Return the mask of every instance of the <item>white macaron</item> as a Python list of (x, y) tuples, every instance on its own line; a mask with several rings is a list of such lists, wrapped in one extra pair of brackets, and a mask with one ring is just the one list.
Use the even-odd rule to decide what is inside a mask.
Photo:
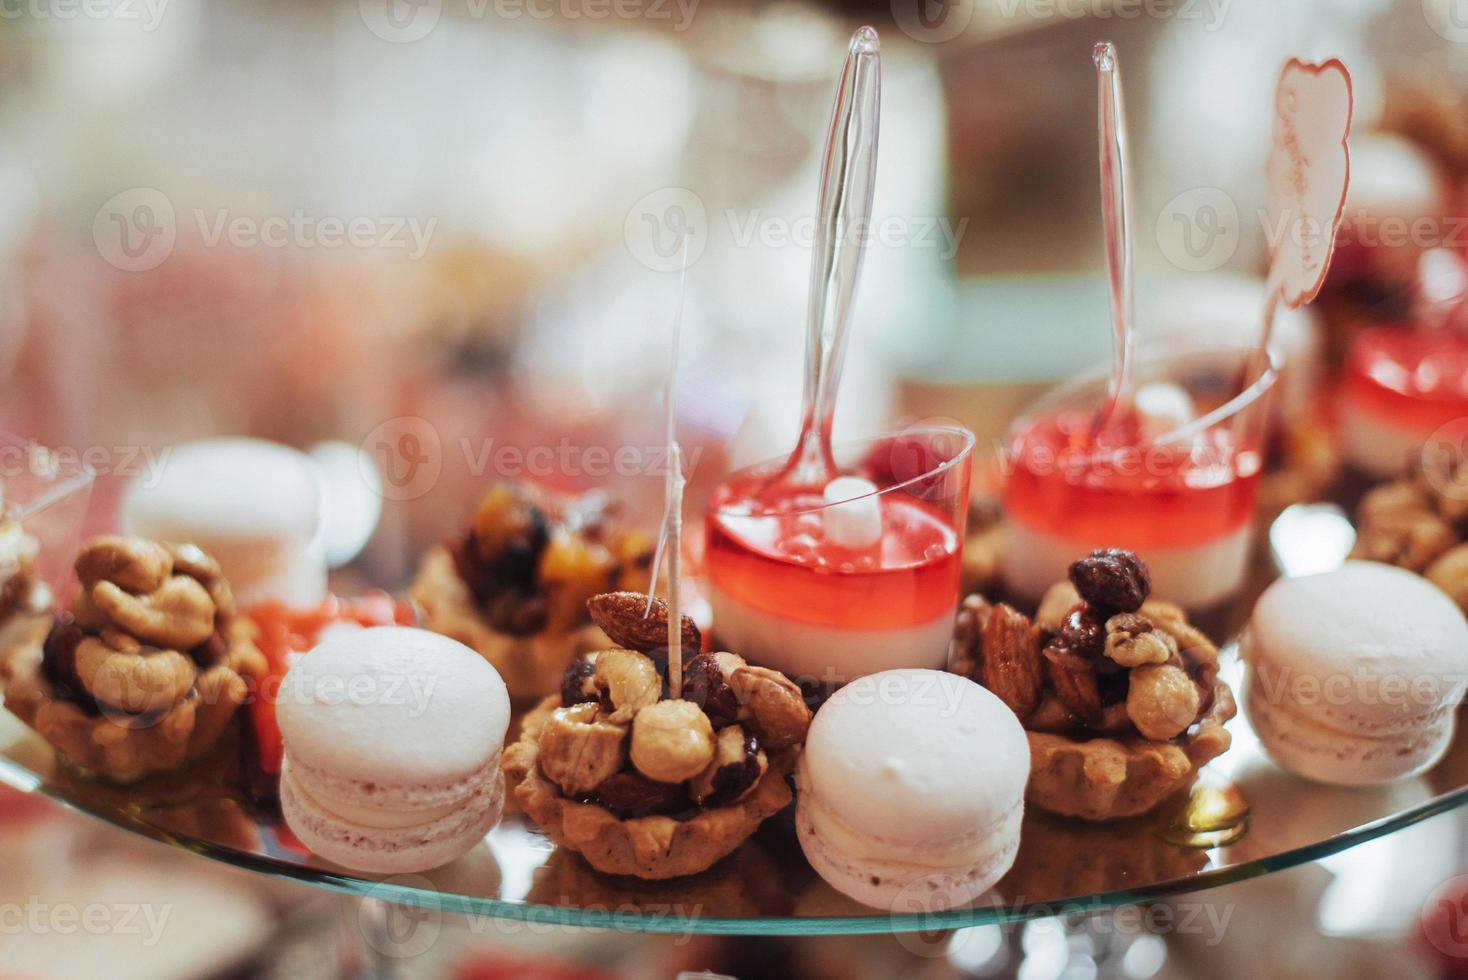
[(128, 533), (158, 540), (193, 543), (216, 558), (243, 606), (274, 598), (294, 606), (314, 606), (325, 594), (327, 572), (323, 541), (323, 492), (316, 465), (308, 455), (286, 446), (253, 438), (214, 438), (185, 443), (169, 448), (157, 473), (134, 481), (127, 490), (123, 506), (123, 521)]
[(495, 669), (465, 645), (427, 631), (404, 627), (381, 627), (336, 634), (313, 649), (286, 676), (276, 707), (285, 750), (280, 791), (282, 810), (292, 831), (315, 853), (344, 867), (375, 873), (404, 873), (438, 867), (471, 850), (501, 818), (505, 786), (499, 763), (511, 711), (506, 688)]
[(1013, 863), (1018, 846), (1030, 760), (1026, 735), (1013, 713), (991, 692), (959, 675), (927, 669), (897, 669), (864, 676), (839, 690), (816, 713), (797, 771), (798, 802), (796, 824), (801, 847), (812, 866), (833, 888), (866, 905), (897, 912), (933, 911), (967, 905), (994, 885)]
[(1263, 747), (1280, 766), (1309, 779), (1335, 785), (1376, 785), (1411, 776), (1433, 765), (1444, 754), (1452, 734), (1455, 710), (1468, 684), (1468, 623), (1456, 605), (1427, 580), (1402, 569), (1380, 563), (1352, 561), (1331, 572), (1278, 580), (1258, 601), (1241, 647), (1249, 668), (1244, 706)]

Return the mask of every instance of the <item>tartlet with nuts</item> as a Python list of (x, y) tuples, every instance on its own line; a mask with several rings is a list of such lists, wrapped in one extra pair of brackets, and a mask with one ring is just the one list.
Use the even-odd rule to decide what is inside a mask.
[(232, 594), (215, 561), (193, 545), (167, 545), (143, 539), (102, 535), (83, 546), (74, 564), (80, 587), (70, 612), (56, 616), (43, 642), (15, 653), (5, 665), (5, 706), (44, 737), (74, 768), (121, 783), (176, 770), (211, 750), (249, 694), (247, 679), (259, 679), (265, 668), (248, 620), (236, 613)]
[(619, 645), (578, 659), (565, 669), (561, 694), (547, 698), (526, 717), (521, 740), (507, 750), (503, 769), (518, 782), (514, 793), (525, 812), (560, 846), (579, 853), (598, 872), (658, 880), (700, 873), (738, 848), (765, 820), (792, 802), (788, 781), (812, 716), (799, 688), (780, 672), (748, 664), (736, 654), (699, 652), (701, 636), (690, 618), (682, 617), (684, 659), (682, 697), (669, 696), (665, 651), (668, 617), (666, 604), (640, 593), (622, 592), (595, 596), (588, 604), (591, 617)]
[(427, 552), (410, 593), (424, 611), (423, 626), (474, 648), (500, 672), (514, 701), (529, 702), (555, 691), (563, 671), (575, 655), (607, 645), (607, 638), (589, 622), (585, 604), (592, 595), (636, 585), (645, 586), (652, 559), (652, 541), (621, 526), (609, 508), (595, 494), (561, 507), (521, 485), (509, 483), (493, 486), (478, 503), (468, 529)]
[(1011, 708), (1027, 730), (1032, 762), (1026, 801), (1051, 812), (1097, 822), (1143, 814), (1192, 782), (1199, 768), (1228, 749), (1231, 739), (1223, 725), (1237, 712), (1231, 689), (1218, 677), (1218, 647), (1192, 625), (1180, 607), (1150, 598), (1151, 580), (1145, 564), (1129, 550), (1099, 550), (1069, 566), (1069, 580), (1048, 590), (1033, 621), (1010, 606), (973, 594), (961, 604), (950, 668), (985, 685)]
[(1468, 615), (1468, 466), (1453, 465), (1428, 469), (1419, 466), (1397, 479), (1372, 488), (1363, 498), (1358, 509), (1357, 538), (1351, 558), (1392, 564), (1425, 577), (1445, 592)]

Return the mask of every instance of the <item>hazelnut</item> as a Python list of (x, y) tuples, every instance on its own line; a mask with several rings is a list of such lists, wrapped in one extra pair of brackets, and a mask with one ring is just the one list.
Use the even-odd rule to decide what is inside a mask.
[(623, 766), (626, 729), (598, 718), (598, 706), (594, 703), (584, 703), (555, 709), (541, 730), (538, 760), (541, 771), (567, 794), (573, 796), (590, 792)]
[(734, 724), (741, 705), (714, 656), (709, 654), (699, 654), (685, 664), (683, 670), (683, 697), (701, 707), (708, 716), (714, 728), (719, 729)]
[(1426, 577), (1446, 593), (1463, 611), (1468, 612), (1468, 543), (1453, 548), (1435, 560), (1426, 571)]
[(1146, 566), (1135, 553), (1122, 549), (1095, 550), (1090, 555), (1075, 562), (1069, 567), (1069, 578), (1082, 599), (1100, 613), (1133, 612), (1147, 599), (1151, 588), (1150, 575)]
[(1125, 712), (1141, 734), (1148, 739), (1163, 741), (1173, 738), (1187, 729), (1196, 719), (1201, 703), (1201, 695), (1191, 679), (1182, 668), (1168, 664), (1149, 665), (1132, 668)]
[(717, 737), (714, 759), (704, 771), (689, 782), (689, 791), (694, 801), (705, 806), (721, 806), (736, 802), (751, 793), (768, 768), (768, 759), (760, 747), (757, 737), (737, 725), (731, 725), (720, 730)]
[(698, 775), (714, 758), (714, 735), (709, 719), (695, 703), (683, 700), (665, 700), (638, 710), (633, 721), (630, 756), (634, 766), (648, 778), (660, 782), (677, 783)]
[(561, 684), (561, 698), (563, 707), (568, 707), (579, 703), (599, 701), (599, 694), (594, 679), (596, 665), (593, 660), (578, 656), (567, 667), (563, 673)]
[(1134, 613), (1122, 613), (1112, 617), (1107, 621), (1104, 648), (1105, 655), (1117, 664), (1126, 667), (1136, 667), (1149, 664), (1165, 664), (1178, 655), (1177, 643), (1169, 634), (1155, 629), (1151, 621), (1145, 617)]
[(656, 703), (661, 695), (663, 680), (654, 662), (643, 654), (629, 650), (613, 649), (599, 652), (595, 657), (593, 680), (612, 721), (622, 723), (631, 721), (638, 711)]
[(770, 669), (745, 664), (736, 668), (729, 677), (729, 683), (741, 703), (740, 720), (748, 722), (768, 751), (776, 751), (803, 742), (811, 719), (811, 713), (798, 686), (783, 674)]

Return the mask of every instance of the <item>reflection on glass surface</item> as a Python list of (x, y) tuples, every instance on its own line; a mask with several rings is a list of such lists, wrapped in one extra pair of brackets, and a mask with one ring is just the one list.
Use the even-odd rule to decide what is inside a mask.
[(1096, 912), (1115, 905), (1192, 891), (1312, 861), (1410, 825), (1468, 801), (1468, 745), (1461, 733), (1443, 761), (1425, 776), (1389, 787), (1355, 791), (1317, 786), (1283, 772), (1266, 760), (1242, 715), (1231, 724), (1235, 747), (1202, 772), (1205, 788), (1234, 787), (1248, 800), (1248, 831), (1238, 842), (1204, 849), (1182, 846), (1162, 834), (1178, 809), (1165, 807), (1151, 816), (1105, 825), (1085, 824), (1033, 810), (1026, 814), (1017, 864), (992, 892), (970, 908), (932, 915), (883, 913), (856, 905), (825, 886), (801, 857), (789, 812), (770, 820), (743, 848), (705, 874), (665, 884), (602, 876), (573, 854), (557, 849), (535, 828), (513, 813), (471, 855), (426, 875), (374, 880), (323, 864), (297, 846), (278, 815), (251, 806), (224, 783), (235, 747), (187, 772), (123, 788), (84, 780), (58, 766), (50, 748), (19, 727), (0, 726), (0, 780), (23, 790), (41, 792), (135, 832), (242, 867), (368, 897), (482, 916), (673, 933), (788, 934), (873, 933), (970, 927), (1043, 915)]

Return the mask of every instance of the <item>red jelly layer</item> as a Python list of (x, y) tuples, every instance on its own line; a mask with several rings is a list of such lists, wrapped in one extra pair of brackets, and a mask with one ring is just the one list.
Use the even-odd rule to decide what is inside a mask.
[(1343, 397), (1360, 411), (1384, 419), (1396, 427), (1419, 431), (1425, 435), (1450, 422), (1468, 416), (1468, 339), (1450, 329), (1420, 329), (1402, 324), (1364, 330), (1353, 345), (1344, 372)]
[(1092, 434), (1090, 412), (1072, 411), (1037, 420), (1013, 438), (1002, 502), (1009, 517), (1056, 536), (1137, 549), (1190, 546), (1211, 542), (1238, 531), (1253, 518), (1262, 458), (1256, 447), (1240, 449), (1227, 425), (1207, 430), (1189, 445), (1161, 447), (1143, 444), (1133, 424), (1121, 424), (1097, 437)]
[[(849, 550), (824, 540), (820, 494), (801, 494), (755, 509), (748, 485), (727, 484), (713, 492), (706, 522), (706, 569), (711, 582), (730, 597), (763, 612), (803, 622), (844, 628), (889, 629), (927, 622), (952, 612), (959, 588), (960, 562), (958, 532), (941, 512), (902, 492), (887, 494), (880, 499), (883, 528), (881, 541), (868, 550)], [(721, 512), (758, 513), (758, 517), (721, 516)]]

